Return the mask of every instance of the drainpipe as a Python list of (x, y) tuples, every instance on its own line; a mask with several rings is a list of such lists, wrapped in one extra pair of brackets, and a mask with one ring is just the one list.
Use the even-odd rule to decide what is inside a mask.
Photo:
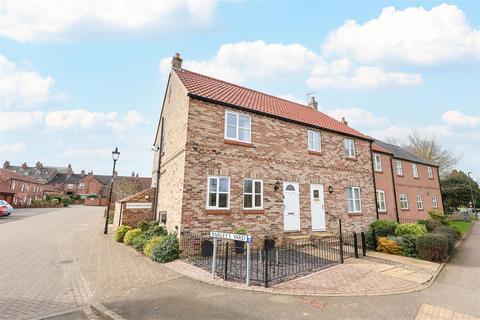
[(439, 166), (437, 166), (437, 174), (438, 184), (440, 192), (440, 196), (442, 203), (442, 212), (444, 212), (444, 207), (443, 194), (441, 185), (440, 181), (439, 170)]
[(373, 160), (373, 153), (372, 146), (373, 142), (371, 140), (370, 143), (370, 150), (371, 162), (372, 174), (374, 186), (375, 205), (376, 215), (376, 219), (379, 220), (379, 216), (378, 207), (377, 202), (378, 204), (377, 194), (375, 174), (375, 172)]
[(392, 183), (394, 196), (395, 206), (396, 220), (398, 224), (399, 222), (399, 216), (397, 198), (396, 192), (395, 177), (393, 167), (393, 157), (390, 157), (391, 170), (392, 178)]
[(156, 187), (154, 201), (153, 211), (152, 216), (153, 220), (157, 220), (157, 207), (159, 191), (159, 186), (161, 171), (161, 165), (163, 153), (164, 135), (164, 130), (165, 120), (163, 116), (161, 119), (160, 146), (159, 147), (159, 150), (156, 151), (159, 152), (158, 167), (157, 166), (156, 179)]

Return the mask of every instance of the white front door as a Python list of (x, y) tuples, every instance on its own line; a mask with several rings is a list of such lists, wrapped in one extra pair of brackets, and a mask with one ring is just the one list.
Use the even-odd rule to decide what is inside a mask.
[(310, 184), (311, 202), (311, 207), (312, 231), (326, 231), (325, 215), (324, 200), (324, 192), (322, 184)]
[(284, 231), (300, 231), (300, 214), (299, 191), (299, 184), (296, 182), (283, 182), (284, 206)]

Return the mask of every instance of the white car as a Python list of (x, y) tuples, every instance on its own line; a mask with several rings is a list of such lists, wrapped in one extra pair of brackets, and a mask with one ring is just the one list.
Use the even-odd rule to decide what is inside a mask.
[(14, 210), (14, 209), (9, 203), (4, 200), (0, 200), (0, 216), (9, 216)]

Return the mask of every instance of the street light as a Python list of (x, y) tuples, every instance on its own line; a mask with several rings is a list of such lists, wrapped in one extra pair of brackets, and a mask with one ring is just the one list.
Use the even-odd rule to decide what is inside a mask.
[(478, 220), (478, 216), (476, 210), (476, 205), (474, 196), (473, 191), (471, 180), (470, 174), (472, 173), (470, 172), (467, 173), (470, 188), (471, 194), (472, 203), (474, 212), (477, 220)]
[(105, 219), (104, 234), (108, 234), (108, 224), (110, 208), (111, 201), (113, 188), (115, 172), (116, 162), (120, 155), (120, 151), (119, 153), (118, 148), (117, 146), (113, 152), (112, 150), (113, 167), (112, 174), (111, 187), (110, 185), (109, 201), (107, 207), (107, 211)]

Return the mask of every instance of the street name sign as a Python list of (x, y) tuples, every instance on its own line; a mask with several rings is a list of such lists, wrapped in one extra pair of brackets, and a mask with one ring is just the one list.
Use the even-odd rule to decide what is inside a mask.
[(126, 209), (151, 209), (152, 207), (152, 203), (126, 203)]
[(253, 242), (253, 237), (249, 235), (237, 234), (224, 232), (216, 231), (211, 231), (209, 235), (213, 238), (220, 239), (233, 240), (251, 243)]

